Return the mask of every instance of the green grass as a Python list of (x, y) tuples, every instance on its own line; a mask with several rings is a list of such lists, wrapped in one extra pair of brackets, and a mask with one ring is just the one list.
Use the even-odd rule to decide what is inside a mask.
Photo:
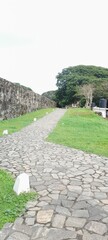
[(47, 108), (49, 109), (41, 109), (34, 112), (28, 113), (24, 115), (19, 116), (19, 117), (7, 120), (0, 121), (0, 136), (2, 136), (3, 132), (3, 130), (8, 129), (9, 134), (11, 134), (20, 130), (28, 125), (33, 122), (33, 119), (36, 118), (38, 119), (44, 116), (44, 114), (45, 116), (47, 111), (48, 113), (52, 112), (52, 108)]
[(49, 136), (47, 139), (50, 141), (77, 149), (83, 150), (90, 153), (94, 153), (100, 155), (107, 156), (108, 158), (108, 120), (101, 117), (89, 110), (85, 109), (69, 109), (65, 114), (61, 120), (59, 122), (54, 130)]
[(11, 175), (7, 173), (3, 170), (0, 170), (0, 228), (2, 228), (5, 223), (9, 222), (13, 222), (21, 213), (25, 208), (24, 207), (27, 201), (31, 199), (36, 198), (36, 194), (34, 193), (27, 193), (21, 194), (17, 196), (13, 190), (14, 181)]

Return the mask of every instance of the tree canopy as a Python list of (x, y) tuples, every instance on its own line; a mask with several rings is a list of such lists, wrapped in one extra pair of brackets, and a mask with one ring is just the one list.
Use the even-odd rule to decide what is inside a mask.
[[(85, 98), (85, 96), (80, 94), (79, 93), (78, 89), (83, 86), (86, 85), (92, 85), (95, 90), (93, 92), (93, 101), (98, 102), (99, 98), (105, 97), (108, 98), (108, 69), (106, 68), (94, 66), (90, 66), (80, 65), (78, 66), (70, 67), (63, 69), (61, 73), (58, 73), (57, 78), (56, 76), (57, 80), (56, 86), (57, 84), (58, 89), (56, 92), (56, 102), (57, 100), (59, 106), (64, 107), (65, 105), (69, 105), (73, 103), (80, 102)], [(104, 91), (101, 90), (104, 89)]]
[(43, 93), (42, 95), (54, 101), (56, 101), (56, 90), (51, 90), (53, 91), (48, 91)]

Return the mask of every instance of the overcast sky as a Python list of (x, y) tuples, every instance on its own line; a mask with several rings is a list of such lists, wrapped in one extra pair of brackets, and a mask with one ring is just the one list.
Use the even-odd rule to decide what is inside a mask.
[(40, 94), (47, 91), (56, 89), (56, 75), (64, 68), (81, 64), (108, 67), (108, 7), (107, 9), (108, 0), (0, 0), (0, 77), (1, 77), (13, 82), (18, 82), (23, 85), (30, 87), (36, 92)]

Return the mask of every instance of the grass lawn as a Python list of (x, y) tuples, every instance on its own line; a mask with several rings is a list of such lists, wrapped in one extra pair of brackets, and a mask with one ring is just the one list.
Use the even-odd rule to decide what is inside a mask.
[(20, 130), (31, 123), (32, 123), (34, 118), (37, 118), (38, 119), (44, 116), (44, 114), (45, 116), (47, 111), (49, 113), (53, 111), (53, 109), (51, 108), (47, 108), (49, 109), (41, 109), (34, 112), (29, 113), (22, 115), (19, 117), (7, 120), (0, 121), (0, 136), (2, 136), (3, 130), (7, 129), (9, 133), (10, 134), (16, 132)]
[(86, 152), (93, 153), (100, 155), (107, 156), (108, 158), (108, 120), (104, 119), (100, 116), (97, 115), (91, 111), (86, 109), (81, 109), (77, 108), (79, 109), (68, 109), (64, 116), (62, 118), (57, 125), (53, 132), (51, 133), (47, 139), (49, 141), (67, 146), (86, 151)]
[(24, 209), (25, 204), (27, 201), (36, 197), (36, 195), (35, 193), (31, 193), (21, 194), (18, 196), (14, 193), (13, 189), (14, 181), (10, 174), (9, 174), (2, 170), (0, 170), (0, 228), (2, 228), (5, 223), (9, 222), (13, 222), (21, 213)]

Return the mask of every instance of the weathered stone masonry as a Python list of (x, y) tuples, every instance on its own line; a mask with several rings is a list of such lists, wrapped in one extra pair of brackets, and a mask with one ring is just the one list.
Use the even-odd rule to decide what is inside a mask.
[(3, 119), (16, 117), (25, 113), (33, 111), (37, 109), (45, 108), (50, 107), (55, 107), (56, 105), (57, 104), (53, 101), (49, 99), (34, 92), (30, 89), (19, 84), (12, 83), (2, 78), (0, 78), (0, 119)]

